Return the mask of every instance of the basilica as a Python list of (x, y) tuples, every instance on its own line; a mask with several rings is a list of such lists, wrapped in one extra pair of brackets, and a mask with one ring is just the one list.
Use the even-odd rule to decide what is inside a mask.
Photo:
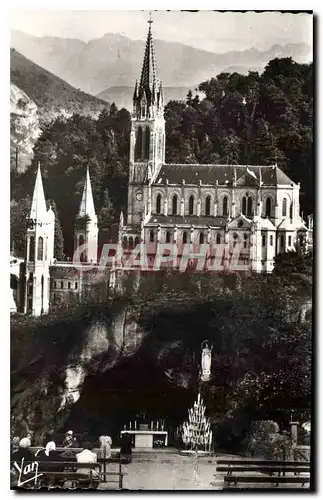
[[(308, 245), (309, 229), (300, 215), (299, 197), (300, 185), (295, 183), (276, 165), (165, 164), (165, 130), (163, 85), (157, 78), (151, 24), (150, 20), (141, 75), (134, 89), (130, 140), (127, 212), (120, 215), (118, 242), (126, 254), (138, 245), (145, 246), (149, 263), (153, 262), (159, 244), (176, 244), (178, 259), (186, 246), (190, 244), (196, 253), (201, 246), (207, 244), (214, 249), (221, 245), (228, 249), (226, 256), (227, 262), (235, 246), (240, 248), (240, 259), (251, 272), (272, 272), (276, 254)], [(95, 273), (83, 273), (75, 269), (74, 262), (57, 262), (54, 258), (54, 242), (55, 216), (50, 207), (47, 211), (40, 166), (37, 173), (26, 237), (26, 253), (19, 281), (17, 307), (21, 312), (36, 315), (48, 312), (49, 308), (57, 303), (78, 301), (89, 281), (94, 279)], [(84, 245), (85, 249), (81, 261), (98, 265), (98, 226), (91, 186), (90, 174), (88, 170), (85, 175), (83, 194), (75, 223), (74, 240), (74, 249)], [(100, 265), (100, 273), (107, 272), (107, 286), (111, 286), (111, 269), (103, 271)]]

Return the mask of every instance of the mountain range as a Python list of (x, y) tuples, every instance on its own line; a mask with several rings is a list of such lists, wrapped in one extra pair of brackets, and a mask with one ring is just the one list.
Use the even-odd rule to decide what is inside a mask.
[[(37, 37), (14, 30), (11, 33), (11, 46), (27, 58), (63, 79), (71, 85), (93, 95), (100, 94), (104, 91), (112, 92), (111, 87), (133, 87), (136, 79), (140, 78), (141, 68), (145, 45), (145, 40), (132, 40), (123, 35), (109, 33), (100, 38), (85, 42), (81, 40), (55, 37)], [(181, 87), (194, 89), (197, 84), (217, 75), (221, 72), (230, 72), (234, 71), (247, 74), (249, 70), (261, 72), (267, 63), (275, 57), (292, 57), (296, 62), (307, 63), (312, 61), (311, 47), (304, 43), (294, 43), (283, 45), (275, 45), (266, 51), (261, 51), (255, 48), (239, 51), (232, 51), (224, 53), (215, 53), (204, 51), (184, 44), (155, 39), (155, 48), (158, 76), (162, 81), (164, 87)]]

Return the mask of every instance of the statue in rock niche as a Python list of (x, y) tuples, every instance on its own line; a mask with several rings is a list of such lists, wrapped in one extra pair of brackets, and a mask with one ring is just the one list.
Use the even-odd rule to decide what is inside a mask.
[(208, 341), (203, 341), (202, 345), (202, 349), (201, 370), (201, 378), (202, 382), (209, 381), (211, 373), (211, 359), (212, 345), (210, 348)]

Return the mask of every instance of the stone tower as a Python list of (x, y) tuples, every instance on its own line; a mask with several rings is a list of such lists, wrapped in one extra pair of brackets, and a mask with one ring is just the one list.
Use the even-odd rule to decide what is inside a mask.
[(98, 227), (94, 204), (90, 178), (88, 167), (87, 169), (86, 177), (84, 185), (82, 198), (78, 214), (76, 219), (74, 243), (74, 252), (82, 246), (85, 250), (81, 253), (80, 251), (75, 254), (77, 261), (97, 263), (98, 243)]
[(54, 245), (55, 215), (51, 208), (47, 211), (41, 174), (40, 164), (38, 168), (31, 207), (30, 216), (27, 222), (25, 265), (25, 276), (24, 313), (30, 314), (37, 316), (48, 312), (49, 306), (50, 278), (50, 267), (53, 262), (54, 254)]
[(151, 28), (152, 20), (150, 19), (143, 63), (140, 82), (136, 82), (133, 99), (133, 110), (131, 120), (129, 171), (128, 208), (127, 224), (140, 224), (140, 220), (150, 212), (149, 186), (156, 177), (162, 165), (165, 161), (165, 135), (164, 102), (162, 83), (157, 81), (153, 42)]

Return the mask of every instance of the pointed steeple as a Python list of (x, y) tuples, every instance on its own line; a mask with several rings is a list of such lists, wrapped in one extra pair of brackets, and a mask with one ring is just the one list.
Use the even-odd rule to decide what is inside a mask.
[(89, 173), (89, 169), (87, 168), (86, 178), (85, 181), (83, 191), (82, 199), (79, 210), (78, 215), (78, 217), (85, 217), (87, 216), (92, 219), (97, 217), (96, 216), (92, 191), (90, 177)]
[(41, 172), (40, 167), (40, 163), (38, 163), (38, 167), (35, 184), (30, 214), (30, 218), (39, 220), (46, 217), (47, 211), (46, 204), (43, 187)]
[(154, 53), (151, 25), (153, 22), (150, 14), (150, 18), (148, 22), (149, 26), (146, 44), (143, 64), (142, 69), (138, 95), (139, 99), (145, 94), (149, 105), (154, 103), (154, 91), (157, 87), (156, 73), (156, 69)]

